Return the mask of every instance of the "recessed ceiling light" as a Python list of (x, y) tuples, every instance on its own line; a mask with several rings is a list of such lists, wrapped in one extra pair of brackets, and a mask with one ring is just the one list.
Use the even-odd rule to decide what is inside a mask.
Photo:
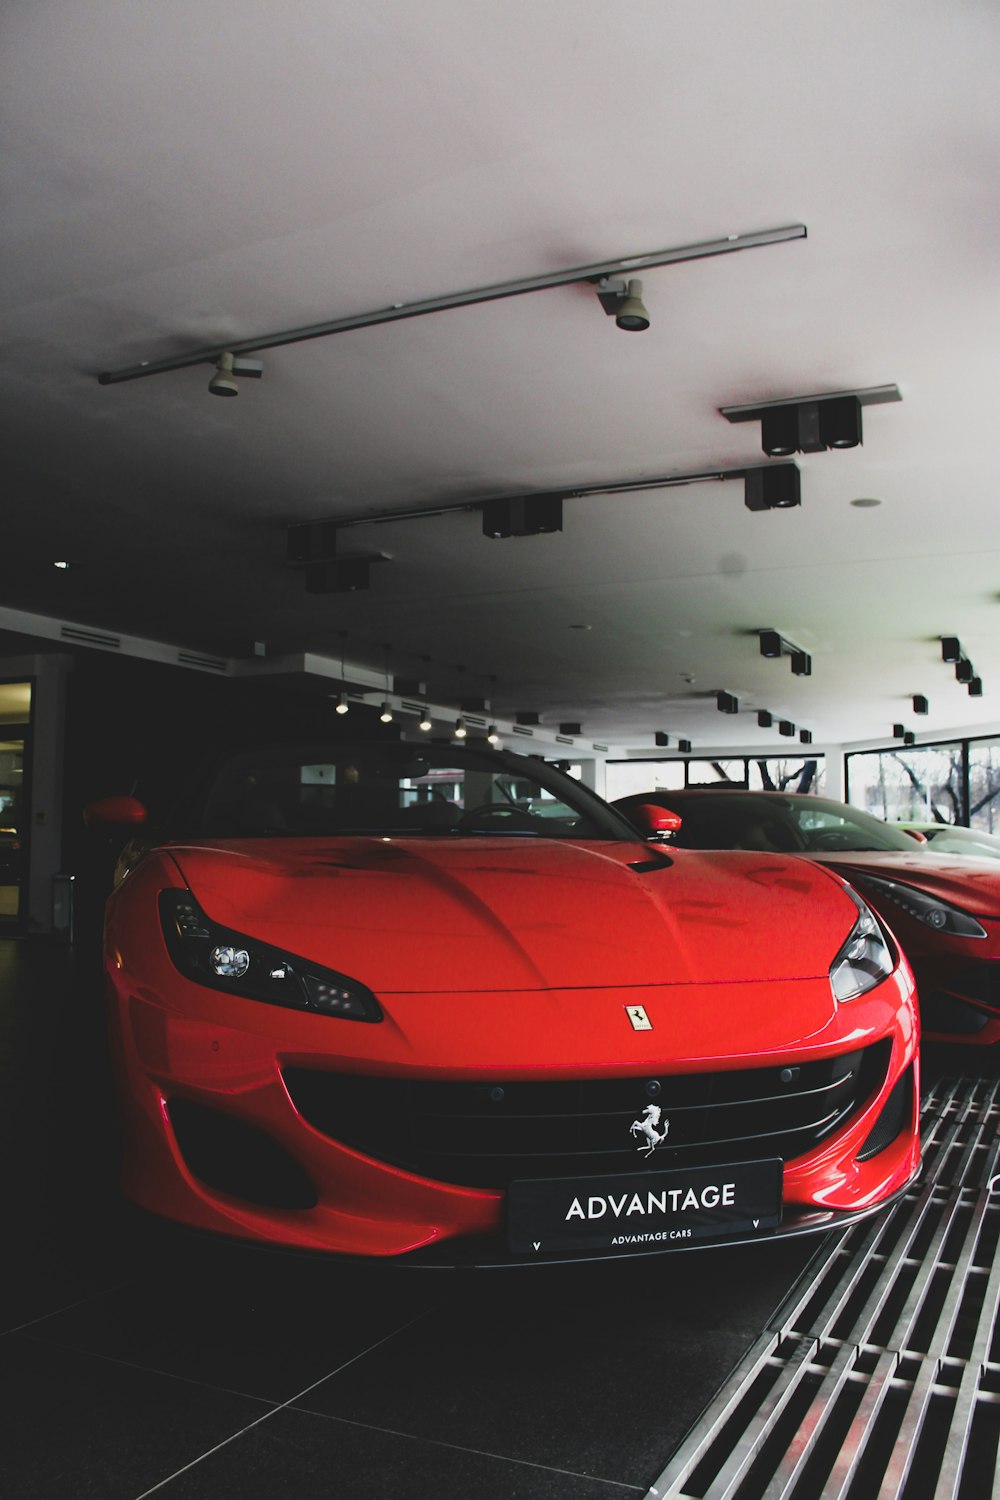
[(860, 497), (850, 501), (851, 505), (856, 508), (875, 508), (879, 506), (883, 503), (880, 499), (873, 497)]

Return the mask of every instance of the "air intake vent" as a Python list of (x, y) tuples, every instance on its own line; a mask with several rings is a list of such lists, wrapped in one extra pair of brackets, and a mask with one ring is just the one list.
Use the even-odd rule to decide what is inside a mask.
[(558, 734), (555, 737), (556, 742), (569, 745), (574, 745), (575, 743), (574, 738), (559, 734)]
[(63, 625), (60, 629), (60, 638), (71, 642), (117, 650), (121, 648), (121, 638), (118, 636), (91, 630), (75, 626)]
[(533, 730), (517, 724), (513, 724), (512, 729), (513, 733), (519, 735), (530, 737), (533, 737)]
[(223, 672), (227, 671), (227, 663), (225, 659), (206, 656), (184, 651), (177, 651), (177, 662), (181, 665), (194, 668)]

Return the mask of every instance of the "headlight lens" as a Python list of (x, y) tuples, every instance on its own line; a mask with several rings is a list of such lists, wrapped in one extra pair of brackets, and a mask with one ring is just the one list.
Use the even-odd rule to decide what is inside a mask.
[(869, 890), (876, 899), (887, 898), (912, 917), (939, 932), (971, 938), (986, 938), (987, 932), (973, 916), (960, 908), (940, 900), (908, 885), (866, 873), (851, 876), (865, 889)]
[(159, 900), (160, 917), (167, 949), (177, 969), (194, 982), (241, 997), (335, 1017), (370, 1022), (380, 1022), (384, 1015), (374, 995), (360, 982), (222, 927), (208, 919), (189, 892), (174, 889), (162, 891)]
[(854, 891), (847, 887), (846, 892), (858, 907), (858, 917), (847, 939), (834, 959), (830, 969), (830, 981), (835, 998), (841, 1002), (853, 1000), (875, 987), (891, 974), (895, 965), (894, 956), (873, 913)]

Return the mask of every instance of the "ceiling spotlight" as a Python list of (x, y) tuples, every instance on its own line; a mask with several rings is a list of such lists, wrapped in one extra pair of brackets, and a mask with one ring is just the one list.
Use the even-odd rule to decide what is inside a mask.
[(799, 450), (799, 408), (795, 406), (782, 406), (769, 409), (763, 413), (761, 420), (762, 430), (762, 449), (770, 456), (790, 456)]
[(500, 743), (500, 736), (496, 724), (491, 724), (488, 729), (487, 736), (486, 736), (488, 743), (495, 746)]
[(71, 564), (66, 560), (58, 560), (53, 562), (53, 567), (59, 570), (68, 570)]
[(757, 711), (757, 722), (759, 727), (766, 728), (771, 728), (773, 724), (773, 716), (770, 711), (762, 709)]
[(238, 385), (233, 373), (233, 354), (228, 352), (220, 355), (216, 364), (216, 371), (209, 383), (208, 388), (209, 392), (217, 396), (234, 397), (239, 395)]
[(973, 676), (969, 681), (967, 685), (967, 691), (970, 697), (981, 697), (983, 693), (982, 679), (977, 676)]
[(463, 739), (467, 736), (467, 729), (463, 719), (460, 717), (455, 721), (454, 732), (454, 738)]
[(230, 352), (224, 352), (216, 359), (216, 371), (208, 385), (209, 392), (217, 396), (234, 397), (240, 393), (236, 377), (261, 378), (263, 371), (261, 361), (234, 355)]
[(767, 658), (777, 658), (781, 656), (783, 644), (780, 633), (774, 630), (768, 629), (759, 632), (759, 647), (761, 656)]
[(626, 282), (625, 278), (617, 276), (603, 276), (596, 281), (597, 295), (606, 314), (614, 316), (618, 327), (625, 331), (645, 331), (650, 325), (649, 314), (642, 300), (642, 281), (637, 279), (630, 279)]
[(922, 695), (914, 695), (912, 699), (912, 705), (914, 714), (921, 715), (926, 715), (929, 711), (929, 703), (927, 697)]
[(861, 405), (858, 396), (850, 394), (833, 398), (780, 404), (761, 410), (761, 443), (763, 451), (770, 456), (786, 457), (796, 452), (809, 453), (819, 452), (829, 448), (851, 448), (862, 442)]
[(716, 693), (717, 707), (718, 711), (728, 714), (736, 714), (739, 710), (739, 701), (737, 697), (725, 691), (720, 691)]
[(915, 733), (911, 731), (906, 731), (903, 736), (903, 742), (905, 746), (911, 746), (915, 744)]
[(626, 331), (644, 331), (650, 327), (649, 314), (642, 300), (642, 282), (638, 279), (631, 279), (628, 283), (626, 295), (616, 315), (616, 327)]
[(959, 661), (962, 655), (960, 642), (957, 637), (945, 636), (940, 638), (942, 653), (942, 660), (947, 663), (955, 663)]
[(678, 748), (681, 753), (690, 753), (692, 749), (692, 744), (690, 740), (686, 739), (678, 739)]
[(381, 722), (387, 724), (393, 722), (393, 712), (388, 701), (383, 701), (381, 705), (380, 713), (379, 717)]
[(779, 732), (782, 736), (789, 737), (794, 736), (796, 729), (795, 724), (790, 721), (782, 720), (778, 724)]
[(905, 733), (905, 726), (901, 723), (893, 723), (893, 737), (901, 739)]
[(335, 708), (335, 712), (340, 715), (346, 715), (349, 711), (349, 705), (346, 693), (342, 692), (339, 696)]
[(744, 472), (745, 493), (744, 504), (752, 511), (762, 511), (774, 508), (789, 508), (801, 505), (801, 474), (795, 463), (783, 463), (749, 469)]
[(669, 745), (669, 734), (662, 731), (655, 731), (654, 736), (654, 740), (655, 746), (663, 748)]
[(308, 563), (305, 568), (306, 592), (320, 594), (363, 591), (370, 587), (370, 570), (372, 558), (351, 557), (335, 561)]
[(811, 744), (813, 741), (813, 736), (811, 731), (807, 729), (801, 729), (799, 732), (799, 739), (802, 744)]
[(967, 684), (971, 682), (975, 675), (973, 664), (966, 657), (961, 657), (955, 664), (955, 676), (958, 681)]
[(790, 652), (791, 662), (791, 671), (793, 675), (802, 676), (810, 676), (812, 671), (812, 663), (810, 654), (800, 650), (794, 650)]
[(528, 536), (562, 531), (562, 512), (563, 494), (540, 493), (492, 500), (483, 505), (483, 534), (494, 540), (514, 536)]
[(425, 706), (422, 710), (418, 726), (421, 731), (428, 732), (432, 729), (432, 722), (429, 707)]
[(847, 395), (818, 402), (820, 435), (826, 448), (845, 449), (860, 445), (862, 441), (861, 403), (856, 395)]

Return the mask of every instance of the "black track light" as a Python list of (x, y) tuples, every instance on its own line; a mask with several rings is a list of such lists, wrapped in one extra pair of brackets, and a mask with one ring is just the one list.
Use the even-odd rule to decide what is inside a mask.
[(779, 734), (786, 737), (791, 737), (795, 735), (796, 729), (795, 724), (790, 721), (782, 720), (778, 724)]
[(955, 676), (958, 681), (967, 684), (971, 682), (975, 675), (973, 664), (966, 657), (961, 657), (955, 664)]
[(368, 590), (370, 583), (370, 559), (350, 558), (329, 562), (308, 563), (305, 570), (307, 592), (321, 594)]
[(654, 736), (654, 742), (657, 747), (663, 748), (669, 746), (669, 734), (662, 731), (655, 731)]
[(337, 527), (334, 522), (322, 522), (295, 524), (287, 528), (287, 557), (289, 563), (298, 564), (331, 561), (337, 559)]
[(820, 433), (824, 447), (838, 449), (851, 448), (862, 444), (862, 428), (861, 403), (856, 395), (847, 395), (818, 402)]
[(892, 732), (894, 738), (903, 738), (905, 731), (905, 726), (901, 723), (894, 723)]
[(801, 743), (807, 745), (813, 743), (813, 737), (812, 732), (807, 729), (801, 729), (799, 732), (799, 739)]
[(791, 661), (791, 671), (793, 675), (802, 676), (810, 676), (812, 671), (812, 663), (810, 654), (800, 650), (794, 650), (790, 653)]
[(906, 731), (903, 736), (903, 740), (904, 746), (911, 746), (915, 744), (915, 733), (911, 731)]
[(686, 739), (678, 739), (678, 750), (682, 753), (690, 753), (692, 749), (692, 744), (690, 740)]
[(757, 714), (757, 722), (759, 727), (766, 728), (771, 728), (773, 724), (773, 716), (771, 712), (766, 710), (759, 710)]
[(725, 691), (719, 691), (716, 695), (717, 705), (718, 711), (728, 714), (735, 714), (739, 712), (739, 701), (737, 697)]
[(483, 534), (493, 539), (528, 536), (562, 531), (562, 505), (564, 497), (560, 494), (537, 494), (487, 501), (483, 506)]
[(780, 508), (789, 508), (801, 505), (801, 474), (795, 463), (783, 463), (749, 469), (744, 472), (745, 491), (744, 502), (747, 508), (754, 512)]
[(981, 697), (983, 692), (982, 680), (977, 676), (973, 676), (969, 681), (967, 685), (967, 691), (970, 697)]
[(927, 697), (922, 695), (914, 695), (912, 701), (913, 712), (917, 715), (926, 715), (929, 711), (929, 703)]
[(777, 631), (769, 629), (760, 631), (759, 636), (759, 647), (761, 656), (770, 659), (777, 658), (782, 655), (783, 643), (782, 638)]
[(950, 664), (958, 662), (961, 658), (962, 654), (959, 638), (951, 636), (944, 636), (940, 638), (943, 661)]
[(850, 394), (832, 398), (780, 404), (763, 410), (761, 414), (761, 443), (763, 451), (770, 456), (787, 457), (796, 452), (815, 453), (830, 448), (848, 448), (856, 446), (862, 442), (861, 403), (857, 396)]

